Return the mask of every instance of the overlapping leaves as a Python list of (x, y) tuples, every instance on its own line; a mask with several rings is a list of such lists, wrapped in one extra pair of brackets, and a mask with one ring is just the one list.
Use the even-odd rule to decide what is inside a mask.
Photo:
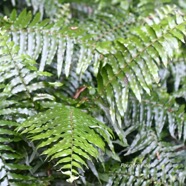
[[(168, 60), (172, 58), (175, 50), (179, 49), (179, 41), (184, 42), (184, 35), (185, 17), (174, 7), (167, 6), (158, 12), (158, 21), (153, 16), (154, 22), (147, 22), (144, 26), (132, 29), (131, 32), (130, 37), (126, 39), (121, 38), (111, 42), (108, 41), (95, 43), (93, 39), (94, 35), (88, 33), (89, 28), (85, 29), (82, 29), (77, 26), (62, 27), (60, 23), (50, 24), (45, 20), (40, 22), (38, 13), (33, 20), (31, 14), (24, 11), (17, 17), (16, 13), (14, 11), (8, 20), (4, 22), (3, 30), (8, 30), (14, 42), (20, 46), (19, 52), (28, 54), (36, 59), (38, 59), (41, 54), (40, 68), (39, 66), (40, 71), (43, 71), (46, 65), (51, 63), (56, 55), (57, 58), (57, 73), (59, 77), (63, 71), (66, 76), (69, 76), (72, 65), (76, 65), (76, 72), (79, 74), (83, 74), (90, 64), (94, 63), (94, 72), (97, 73), (99, 70), (98, 80), (98, 87), (100, 94), (105, 95), (110, 105), (110, 112), (114, 122), (118, 117), (117, 115), (123, 116), (126, 110), (128, 97), (129, 87), (133, 91), (139, 101), (141, 101), (141, 95), (144, 89), (149, 94), (153, 82), (159, 83), (158, 71), (162, 61), (165, 66), (167, 66)], [(78, 58), (76, 62), (72, 61), (76, 44), (80, 46)], [(100, 60), (101, 58), (103, 61), (103, 66), (99, 72)], [(113, 112), (117, 109), (116, 116)]]
[[(73, 70), (78, 74), (84, 75), (86, 80), (90, 77), (90, 81), (94, 82), (92, 74), (86, 71), (90, 65), (94, 65), (94, 72), (97, 76), (98, 90), (99, 95), (107, 99), (110, 106), (110, 113), (113, 126), (119, 137), (127, 137), (140, 126), (155, 128), (155, 132), (151, 133), (146, 131), (138, 134), (128, 149), (128, 155), (142, 151), (141, 154), (151, 158), (153, 167), (146, 169), (143, 165), (148, 164), (148, 160), (144, 159), (141, 166), (138, 165), (129, 169), (124, 168), (124, 173), (131, 172), (127, 177), (116, 176), (109, 182), (122, 184), (126, 182), (130, 184), (158, 184), (148, 176), (153, 176), (165, 184), (170, 174), (179, 175), (185, 180), (181, 166), (177, 172), (176, 167), (180, 162), (173, 161), (176, 156), (175, 149), (168, 148), (158, 139), (164, 131), (163, 127), (168, 126), (168, 131), (176, 142), (185, 141), (186, 137), (184, 107), (175, 104), (175, 100), (157, 89), (161, 96), (155, 96), (151, 92), (153, 82), (159, 83), (159, 67), (163, 64), (165, 68), (180, 47), (180, 43), (184, 41), (186, 23), (183, 14), (175, 7), (166, 6), (142, 21), (143, 25), (139, 27), (135, 27), (129, 31), (119, 28), (126, 23), (120, 20), (113, 25), (114, 15), (108, 14), (113, 19), (97, 21), (91, 26), (91, 21), (82, 25), (64, 25), (64, 18), (54, 24), (50, 24), (47, 20), (41, 21), (38, 13), (33, 19), (30, 12), (23, 11), (18, 17), (14, 11), (9, 18), (5, 17), (1, 22), (2, 35), (0, 49), (0, 59), (1, 65), (0, 74), (1, 98), (0, 102), (3, 109), (0, 111), (0, 115), (5, 119), (21, 121), (27, 119), (27, 116), (35, 114), (35, 101), (46, 98), (53, 99), (53, 89), (51, 94), (44, 94), (49, 90), (43, 90), (44, 84), (38, 80), (38, 73), (35, 62), (29, 56), (38, 61), (40, 72), (52, 64), (57, 70), (58, 78), (63, 73), (68, 77)], [(104, 150), (106, 141), (112, 147), (110, 140), (111, 135), (109, 129), (102, 124), (75, 108), (62, 106), (56, 106), (25, 121), (19, 128), (33, 140), (39, 143), (38, 148), (41, 148), (49, 160), (53, 160), (62, 172), (70, 177), (68, 181), (73, 182), (79, 175), (78, 169), (88, 166), (86, 161), (99, 156), (99, 149)], [(67, 78), (67, 82), (62, 92), (66, 91), (71, 97), (81, 83), (74, 71), (71, 78)], [(185, 86), (179, 87), (184, 84), (184, 80), (180, 83), (178, 78), (176, 78), (175, 89), (181, 91), (176, 93), (175, 98), (178, 94), (185, 95)], [(0, 159), (2, 173), (6, 168), (4, 161)], [(129, 97), (131, 88), (137, 99)], [(105, 118), (108, 114), (107, 106), (104, 107)], [(180, 70), (175, 76), (179, 77)], [(7, 177), (3, 172), (3, 179)], [(9, 135), (12, 130), (7, 130)], [(165, 165), (165, 171), (161, 168)], [(157, 175), (153, 174), (157, 169)], [(56, 96), (61, 94), (57, 91)], [(15, 43), (9, 42), (11, 39)], [(171, 183), (175, 180), (171, 178)], [(167, 158), (163, 160), (162, 156)]]
[(20, 145), (21, 138), (19, 134), (14, 131), (20, 121), (24, 120), (28, 116), (32, 115), (36, 113), (34, 106), (34, 101), (31, 94), (37, 89), (40, 89), (44, 87), (44, 85), (32, 80), (35, 80), (37, 76), (35, 64), (33, 60), (29, 56), (25, 55), (18, 54), (19, 48), (14, 43), (9, 41), (4, 31), (0, 31), (0, 88), (0, 114), (1, 118), (0, 123), (0, 176), (0, 184), (5, 186), (14, 185), (23, 185), (27, 184), (31, 185), (42, 184), (42, 180), (38, 181), (29, 173), (30, 167), (26, 165), (24, 156), (25, 150), (19, 148), (19, 152), (16, 147)]

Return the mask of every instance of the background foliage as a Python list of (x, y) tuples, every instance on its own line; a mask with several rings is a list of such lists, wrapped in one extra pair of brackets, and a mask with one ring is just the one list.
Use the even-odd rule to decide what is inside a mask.
[(132, 0), (128, 1), (122, 0), (71, 1), (65, 0), (5, 0), (0, 2), (0, 115), (0, 182), (2, 186), (23, 185), (117, 185), (186, 185), (185, 159), (186, 151), (185, 143), (186, 139), (186, 67), (185, 56), (186, 18), (185, 14), (186, 4), (184, 0), (175, 1), (171, 0)]

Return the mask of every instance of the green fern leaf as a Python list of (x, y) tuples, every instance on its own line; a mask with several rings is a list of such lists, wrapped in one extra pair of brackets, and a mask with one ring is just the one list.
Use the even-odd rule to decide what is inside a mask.
[(105, 149), (105, 141), (109, 146), (113, 150), (112, 144), (110, 140), (112, 133), (110, 129), (100, 122), (94, 119), (90, 116), (78, 109), (72, 107), (62, 106), (57, 106), (53, 108), (32, 117), (23, 123), (18, 127), (18, 130), (23, 130), (22, 133), (27, 133), (32, 141), (40, 140), (38, 148), (47, 147), (47, 149), (43, 152), (50, 160), (57, 159), (56, 166), (60, 164), (60, 169), (62, 173), (71, 177), (67, 180), (71, 182), (78, 178), (77, 168), (82, 169), (82, 165), (87, 166), (86, 159), (90, 160), (93, 158), (98, 158), (99, 155), (98, 148), (104, 151)]

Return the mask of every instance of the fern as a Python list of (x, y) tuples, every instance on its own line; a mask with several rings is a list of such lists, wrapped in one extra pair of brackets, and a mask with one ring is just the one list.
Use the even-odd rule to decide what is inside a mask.
[[(153, 94), (150, 95), (152, 96), (145, 96), (145, 99), (142, 99), (142, 101), (140, 105), (134, 97), (130, 97), (129, 106), (130, 109), (127, 110), (126, 116), (124, 119), (124, 125), (127, 129), (128, 126), (132, 126), (136, 127), (139, 126), (135, 123), (137, 123), (140, 125), (144, 125), (148, 127), (154, 127), (157, 133), (157, 136), (161, 135), (163, 128), (164, 128), (166, 124), (170, 134), (173, 138), (174, 138), (185, 141), (186, 138), (185, 133), (185, 129), (182, 127), (186, 125), (185, 124), (186, 114), (185, 116), (184, 106), (180, 106), (176, 103), (174, 98), (166, 93), (159, 90), (159, 95)], [(158, 102), (155, 100), (159, 100)]]
[[(0, 167), (1, 174), (0, 183), (4, 185), (23, 185), (27, 184), (52, 185), (63, 184), (65, 179), (76, 185), (184, 185), (186, 181), (185, 176), (185, 141), (186, 137), (185, 92), (185, 30), (186, 22), (183, 1), (176, 2), (169, 0), (153, 2), (149, 0), (116, 1), (112, 0), (82, 1), (76, 0), (72, 1), (34, 1), (23, 0), (19, 1), (1, 1), (0, 20), (0, 138)], [(18, 11), (12, 10), (11, 3)], [(23, 4), (28, 8), (23, 10)]]
[[(42, 140), (38, 146), (39, 148), (49, 146), (47, 150), (44, 150), (43, 154), (46, 154), (50, 160), (57, 159), (56, 165), (60, 165), (60, 169), (62, 173), (71, 177), (67, 180), (72, 183), (77, 177), (78, 173), (75, 169), (79, 168), (83, 170), (82, 165), (84, 165), (87, 167), (86, 159), (91, 160), (91, 157), (98, 158), (99, 153), (97, 147), (103, 151), (105, 150), (105, 146), (104, 142), (102, 138), (109, 144), (111, 149), (113, 150), (112, 144), (110, 140), (111, 135), (111, 131), (103, 124), (87, 115), (81, 111), (72, 107), (57, 106), (49, 110), (44, 113), (40, 113), (39, 115), (35, 116), (21, 125), (18, 130), (24, 129), (22, 133), (29, 133), (32, 140)], [(45, 131), (45, 133), (42, 132)]]
[[(114, 111), (116, 107), (120, 115), (123, 116), (125, 111), (127, 107), (128, 91), (129, 87), (130, 87), (139, 101), (141, 101), (141, 96), (143, 89), (149, 94), (153, 82), (159, 83), (158, 68), (159, 63), (160, 65), (160, 58), (165, 66), (167, 66), (168, 58), (172, 58), (174, 54), (174, 49), (178, 49), (179, 45), (178, 40), (184, 42), (183, 33), (183, 29), (185, 22), (183, 17), (179, 13), (175, 13), (175, 18), (171, 15), (167, 18), (156, 25), (148, 25), (132, 30), (132, 37), (125, 40), (123, 39), (118, 39), (116, 45), (116, 46), (120, 52), (115, 53), (111, 46), (101, 45), (101, 52), (107, 51), (104, 53), (109, 55), (109, 49), (113, 53), (107, 57), (106, 63), (100, 72), (98, 83), (98, 89), (101, 94), (105, 93), (106, 96), (111, 107), (111, 112), (110, 110), (114, 122), (115, 120)], [(160, 31), (161, 23), (163, 24), (164, 30)], [(141, 44), (141, 42), (145, 42), (145, 45)], [(173, 23), (170, 25), (171, 21)], [(115, 97), (111, 96), (114, 95)]]
[[(72, 65), (72, 58), (74, 50), (74, 44), (82, 43), (80, 51), (79, 62), (77, 72), (79, 73), (84, 72), (87, 68), (89, 66), (84, 63), (85, 57), (89, 59), (89, 63), (91, 63), (91, 59), (93, 55), (91, 44), (91, 40), (90, 36), (85, 40), (87, 41), (80, 40), (81, 32), (80, 28), (76, 31), (73, 26), (64, 28), (61, 29), (60, 22), (55, 24), (48, 24), (47, 20), (39, 22), (40, 18), (40, 14), (37, 14), (31, 22), (31, 14), (23, 11), (17, 19), (16, 12), (13, 12), (7, 25), (5, 20), (5, 29), (10, 32), (12, 36), (15, 43), (20, 45), (20, 53), (25, 53), (31, 56), (36, 60), (41, 53), (41, 60), (39, 70), (43, 71), (46, 64), (51, 64), (51, 62), (54, 58), (55, 54), (57, 54), (57, 68), (58, 76), (60, 76), (62, 71), (63, 65), (64, 63), (64, 72), (66, 76), (68, 76)], [(85, 48), (87, 45), (90, 46), (87, 51)], [(83, 55), (85, 55), (88, 50), (87, 56)], [(12, 27), (10, 23), (13, 23)]]
[[(173, 185), (177, 184), (183, 185), (185, 178), (185, 171), (184, 167), (185, 161), (184, 156), (184, 152), (179, 150), (184, 145), (177, 145), (173, 146), (168, 143), (163, 142), (157, 138), (154, 132), (150, 130), (146, 131), (141, 130), (139, 134), (135, 138), (133, 142), (130, 146), (126, 154), (127, 155), (134, 153), (138, 151), (140, 152), (140, 158), (135, 158), (132, 162), (124, 164), (119, 168), (109, 173), (110, 177), (107, 185), (131, 185), (136, 184), (149, 185), (153, 184), (158, 185)], [(180, 176), (183, 179), (179, 179)], [(182, 172), (179, 171), (182, 170)]]
[[(33, 64), (34, 61), (28, 56), (24, 55), (18, 55), (19, 48), (13, 42), (9, 42), (3, 31), (1, 31), (0, 36), (1, 69), (0, 72), (1, 76), (0, 81), (1, 88), (0, 97), (0, 101), (1, 105), (0, 110), (1, 119), (0, 124), (1, 128), (0, 130), (1, 148), (0, 152), (1, 156), (1, 184), (6, 186), (11, 185), (24, 185), (29, 183), (30, 185), (43, 184), (47, 182), (42, 180), (38, 181), (33, 175), (29, 174), (30, 166), (26, 165), (24, 154), (26, 153), (22, 148), (20, 152), (17, 152), (16, 147), (20, 145), (21, 138), (19, 134), (14, 131), (20, 121), (25, 120), (24, 116), (28, 116), (32, 115), (36, 113), (34, 106), (33, 98), (31, 94), (36, 89), (43, 88), (42, 84), (30, 82), (37, 77), (36, 71), (31, 73), (30, 70), (36, 70), (36, 68)], [(19, 96), (20, 92), (24, 92), (21, 98)], [(27, 108), (22, 106), (27, 103)]]
[(42, 180), (38, 181), (34, 176), (28, 174), (31, 167), (25, 164), (24, 161), (24, 154), (25, 152), (21, 150), (22, 151), (17, 152), (15, 147), (20, 144), (19, 143), (20, 139), (21, 140), (20, 136), (18, 133), (14, 132), (14, 130), (18, 125), (17, 123), (9, 121), (3, 120), (1, 120), (0, 123), (1, 128), (0, 131), (0, 169), (1, 177), (0, 181), (1, 185), (5, 186), (14, 185), (23, 185), (27, 184), (35, 186), (34, 185), (47, 183), (47, 179), (46, 181)]
[[(26, 55), (19, 54), (19, 47), (12, 42), (8, 42), (9, 37), (6, 37), (4, 32), (2, 31), (0, 36), (1, 40), (1, 54), (2, 52), (1, 59), (1, 73), (0, 71), (1, 77), (0, 82), (2, 86), (2, 90), (0, 94), (1, 98), (6, 101), (2, 102), (2, 109), (0, 112), (0, 114), (6, 116), (7, 114), (10, 119), (12, 113), (15, 116), (16, 113), (23, 114), (30, 116), (36, 113), (37, 103), (33, 100), (37, 99), (38, 94), (35, 90), (43, 89), (46, 87), (42, 81), (33, 81), (40, 76), (45, 74), (50, 75), (49, 73), (41, 73), (37, 72), (37, 69), (35, 65), (35, 62), (30, 56)], [(27, 104), (27, 108), (24, 108), (21, 102), (23, 102), (23, 104)], [(21, 116), (18, 116), (17, 120), (21, 120)], [(22, 93), (22, 98), (18, 96)]]

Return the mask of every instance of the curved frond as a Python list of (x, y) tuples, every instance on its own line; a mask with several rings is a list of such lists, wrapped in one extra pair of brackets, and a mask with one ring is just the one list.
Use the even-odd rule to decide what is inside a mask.
[[(100, 42), (92, 41), (94, 34), (83, 34), (87, 31), (77, 26), (60, 28), (59, 23), (53, 24), (49, 24), (45, 21), (40, 22), (38, 13), (32, 21), (31, 14), (24, 11), (17, 17), (15, 13), (13, 12), (8, 23), (5, 23), (4, 29), (9, 30), (14, 42), (20, 46), (19, 53), (26, 53), (36, 59), (41, 55), (39, 70), (43, 71), (46, 65), (51, 63), (55, 56), (57, 56), (57, 73), (59, 77), (63, 71), (67, 77), (68, 77), (73, 64), (73, 55), (76, 45), (80, 46), (76, 70), (77, 74), (83, 74), (90, 65), (94, 62), (94, 70), (97, 74), (99, 67), (99, 60), (103, 57), (103, 66), (98, 77), (98, 85), (100, 94), (105, 94), (111, 107), (110, 112), (112, 113), (115, 108), (122, 117), (127, 108), (128, 92), (130, 87), (140, 102), (143, 91), (144, 90), (149, 94), (153, 82), (159, 83), (158, 71), (161, 60), (165, 66), (167, 66), (168, 60), (173, 57), (174, 53), (179, 47), (179, 41), (184, 42), (184, 35), (185, 33), (183, 28), (186, 24), (185, 19), (180, 12), (173, 8), (174, 14), (168, 12), (166, 16), (161, 19), (156, 23), (148, 23), (141, 27), (135, 28), (131, 30), (131, 37), (124, 39), (116, 39), (113, 43), (108, 41), (104, 42)], [(164, 15), (164, 9), (159, 11)], [(106, 87), (107, 92), (104, 92), (103, 87)], [(116, 117), (112, 114), (113, 122)]]
[(173, 57), (174, 53), (179, 47), (179, 41), (184, 42), (184, 35), (185, 33), (184, 28), (186, 23), (184, 17), (176, 10), (174, 10), (174, 14), (170, 13), (166, 18), (162, 19), (159, 23), (150, 25), (147, 24), (145, 25), (131, 30), (131, 34), (132, 36), (126, 39), (118, 39), (114, 47), (112, 42), (106, 42), (101, 45), (97, 47), (97, 50), (104, 54), (105, 56), (101, 70), (99, 71), (98, 82), (98, 89), (100, 94), (105, 96), (110, 106), (110, 112), (114, 122), (116, 119), (115, 110), (123, 117), (127, 107), (129, 87), (132, 90), (137, 99), (141, 102), (141, 96), (145, 90), (149, 95), (153, 82), (159, 83), (159, 77), (158, 73), (161, 62), (166, 68), (169, 59)]
[[(138, 4), (137, 2), (137, 6), (135, 8), (136, 13), (138, 13), (141, 19), (141, 17), (144, 17), (149, 16), (149, 13), (151, 13), (160, 8), (161, 7), (162, 7), (167, 4), (167, 0), (159, 0), (155, 1), (147, 0), (140, 0)], [(161, 9), (165, 12), (164, 13), (165, 15), (167, 11), (166, 8)], [(160, 17), (162, 15), (164, 15), (160, 13)], [(169, 6), (169, 10), (171, 9)], [(169, 13), (171, 12), (170, 10)], [(158, 11), (157, 12), (158, 14)]]
[[(19, 53), (23, 53), (33, 57), (33, 59), (37, 60), (41, 54), (41, 58), (39, 66), (39, 70), (43, 71), (46, 65), (51, 63), (55, 56), (57, 59), (57, 73), (59, 77), (62, 72), (68, 77), (73, 64), (72, 65), (73, 54), (75, 49), (75, 45), (80, 45), (77, 73), (82, 74), (94, 60), (97, 60), (97, 53), (94, 49), (93, 44), (91, 40), (91, 35), (86, 34), (83, 38), (85, 31), (80, 28), (80, 27), (72, 25), (67, 27), (62, 27), (62, 22), (60, 21), (54, 24), (49, 24), (48, 20), (40, 21), (40, 14), (36, 14), (33, 20), (30, 12), (27, 13), (25, 9), (17, 18), (16, 12), (12, 12), (9, 20), (4, 20), (4, 30), (8, 31), (14, 43), (20, 47)], [(87, 63), (84, 61), (88, 59)]]

